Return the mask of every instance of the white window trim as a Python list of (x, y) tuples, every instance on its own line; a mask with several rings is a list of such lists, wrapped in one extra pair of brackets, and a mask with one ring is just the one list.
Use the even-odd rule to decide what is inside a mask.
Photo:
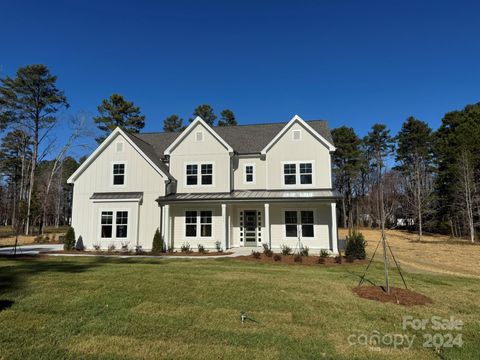
[[(97, 230), (98, 237), (101, 242), (122, 242), (126, 241), (130, 242), (130, 230), (132, 222), (131, 213), (130, 209), (118, 208), (113, 209), (111, 208), (100, 208), (99, 211), (99, 226)], [(123, 238), (116, 238), (116, 220), (117, 212), (127, 212), (128, 221), (127, 222), (127, 237)], [(101, 238), (101, 230), (102, 224), (101, 222), (102, 218), (102, 212), (113, 212), (112, 219), (112, 238)]]
[[(203, 161), (201, 162), (184, 162), (183, 170), (184, 178), (184, 187), (187, 188), (204, 188), (215, 187), (215, 178), (216, 166), (214, 161)], [(211, 164), (212, 166), (212, 184), (208, 184), (204, 185), (201, 184), (201, 165), (205, 165), (206, 164)], [(197, 165), (197, 184), (195, 185), (188, 185), (187, 182), (187, 165)]]
[[(292, 132), (292, 141), (301, 141), (302, 139), (302, 131), (299, 129), (293, 129)], [(297, 139), (295, 139), (295, 134), (297, 133), (299, 134), (299, 138)]]
[[(295, 160), (296, 161), (282, 161), (281, 164), (281, 182), (282, 186), (289, 188), (311, 188), (315, 186), (315, 180), (316, 176), (315, 167), (315, 161), (313, 160), (303, 160), (299, 161)], [(302, 163), (311, 163), (312, 165), (312, 183), (310, 184), (300, 184), (300, 169), (299, 164), (301, 164)], [(284, 167), (285, 164), (295, 164), (296, 170), (295, 177), (296, 175), (296, 184), (285, 184), (285, 180)]]
[[(125, 161), (112, 161), (110, 167), (110, 181), (111, 187), (116, 188), (121, 188), (126, 187), (127, 181), (127, 162)], [(124, 183), (120, 185), (115, 185), (114, 182), (114, 176), (113, 171), (114, 165), (120, 165), (118, 164), (123, 164), (124, 166)]]
[[(243, 184), (246, 185), (255, 185), (256, 183), (256, 164), (254, 163), (247, 163), (243, 165)], [(247, 166), (251, 166), (253, 168), (253, 172), (252, 177), (253, 177), (253, 181), (249, 182), (246, 180), (247, 176), (247, 174), (246, 170)]]
[[(215, 229), (214, 225), (215, 211), (213, 208), (185, 208), (182, 215), (183, 221), (183, 236), (184, 242), (188, 242), (190, 240), (195, 239), (212, 240), (215, 236)], [(212, 217), (211, 228), (212, 226), (211, 236), (200, 236), (201, 232), (200, 225), (201, 227), (201, 214), (200, 216), (201, 211), (212, 211)], [(185, 215), (187, 211), (194, 211), (197, 213), (196, 220), (196, 236), (186, 236), (186, 217)], [(192, 247), (198, 244), (190, 244)], [(204, 245), (206, 244), (201, 244)]]
[[(316, 226), (317, 216), (316, 212), (314, 208), (284, 208), (286, 209), (282, 209), (282, 213), (283, 219), (282, 217), (283, 233), (283, 240), (285, 240), (298, 239), (298, 231), (299, 231), (298, 227), (301, 226), (301, 211), (312, 211), (313, 213), (313, 226), (314, 236), (312, 237), (303, 237), (302, 235), (301, 239), (316, 239), (317, 231)], [(293, 237), (287, 236), (286, 232), (285, 213), (288, 211), (293, 211), (297, 212), (297, 236)]]

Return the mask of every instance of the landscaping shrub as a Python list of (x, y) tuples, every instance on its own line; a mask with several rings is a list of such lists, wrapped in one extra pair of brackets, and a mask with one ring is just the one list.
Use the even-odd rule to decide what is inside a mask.
[(289, 256), (287, 255), (291, 255), (292, 251), (292, 250), (289, 246), (285, 245), (282, 245), (281, 248), (282, 255)]
[(223, 252), (223, 250), (221, 246), (221, 242), (220, 241), (216, 241), (215, 243), (216, 251), (219, 252)]
[(349, 232), (349, 234), (346, 238), (346, 243), (345, 254), (348, 260), (349, 258), (353, 259), (358, 259), (362, 260), (366, 258), (366, 253), (365, 249), (366, 243), (363, 234), (360, 232), (354, 230)]
[(111, 243), (108, 247), (108, 251), (110, 252), (114, 252), (116, 249), (116, 248), (115, 244)]
[(319, 264), (324, 264), (326, 262), (326, 258), (330, 257), (329, 256), (329, 252), (327, 250), (323, 249), (321, 249), (320, 254), (318, 261)]
[(69, 227), (66, 233), (64, 243), (64, 250), (71, 250), (74, 248), (75, 244), (75, 233), (73, 227)]
[(197, 246), (198, 248), (198, 252), (202, 254), (206, 254), (208, 252), (202, 244), (198, 244)]
[(303, 256), (308, 256), (309, 254), (309, 248), (306, 246), (302, 246), (299, 252), (300, 255)]
[(75, 249), (78, 251), (83, 251), (85, 248), (83, 241), (83, 240), (82, 236), (80, 236), (77, 241), (75, 245)]
[(268, 244), (263, 244), (263, 248), (264, 248), (263, 252), (265, 256), (270, 257), (272, 257), (273, 253), (271, 249), (269, 248)]
[(152, 247), (152, 253), (158, 254), (164, 251), (164, 245), (163, 241), (161, 237), (160, 231), (157, 228), (156, 230), (153, 238)]
[(101, 247), (99, 243), (94, 243), (93, 246), (94, 250), (99, 251), (100, 251)]
[(340, 250), (339, 253), (335, 258), (335, 263), (341, 264), (342, 262), (342, 256)]
[(258, 251), (252, 250), (252, 253), (251, 253), (254, 258), (256, 259), (260, 259), (261, 257), (261, 253)]
[(192, 252), (190, 244), (187, 242), (186, 242), (182, 244), (181, 248), (181, 252), (183, 253), (187, 253), (187, 254)]
[(278, 254), (274, 254), (273, 257), (274, 261), (281, 261), (282, 259), (282, 255)]
[(295, 254), (293, 260), (294, 258), (294, 262), (298, 262), (301, 263), (302, 261), (302, 256), (299, 254)]
[(142, 254), (143, 252), (142, 246), (140, 245), (136, 245), (135, 248), (135, 253), (138, 254)]
[(48, 243), (49, 241), (49, 237), (44, 235), (39, 235), (34, 238), (34, 243), (41, 244)]
[(129, 242), (122, 242), (121, 244), (121, 248), (122, 252), (129, 252)]
[(350, 253), (347, 255), (346, 256), (346, 261), (349, 263), (353, 263), (355, 259), (354, 255)]

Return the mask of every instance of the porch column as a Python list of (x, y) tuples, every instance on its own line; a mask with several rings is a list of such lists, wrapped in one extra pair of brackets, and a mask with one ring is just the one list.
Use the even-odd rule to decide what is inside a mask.
[(270, 249), (271, 249), (271, 245), (270, 226), (270, 204), (266, 203), (264, 205), (264, 209), (265, 229), (265, 234), (264, 238), (266, 239), (266, 243), (267, 243)]
[(337, 223), (336, 202), (332, 202), (331, 205), (331, 230), (332, 248), (332, 252), (336, 254), (338, 253), (338, 244), (337, 231), (338, 233)]
[(222, 222), (221, 220), (222, 224), (221, 228), (223, 229), (221, 236), (221, 241), (223, 245), (223, 249), (226, 250), (227, 248), (227, 227), (226, 208), (226, 204), (221, 204)]
[(163, 226), (164, 230), (164, 241), (167, 248), (167, 251), (170, 246), (174, 247), (172, 243), (171, 245), (170, 232), (170, 207), (168, 204), (164, 205), (164, 212), (163, 210), (164, 218)]

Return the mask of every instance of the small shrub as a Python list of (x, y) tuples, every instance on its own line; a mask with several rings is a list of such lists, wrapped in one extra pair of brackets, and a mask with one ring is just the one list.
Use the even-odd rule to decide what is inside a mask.
[(269, 248), (268, 244), (263, 244), (263, 249), (264, 249), (263, 251), (264, 255), (268, 257), (272, 257), (273, 253), (271, 249)]
[(59, 235), (58, 239), (59, 243), (64, 243), (65, 241), (65, 235)]
[(216, 241), (215, 244), (216, 251), (221, 253), (222, 251), (223, 253), (223, 247), (222, 249), (221, 243), (220, 241)]
[(301, 263), (302, 261), (303, 260), (301, 255), (299, 254), (295, 254), (293, 260), (294, 258), (294, 262), (298, 262)]
[(335, 258), (335, 263), (341, 264), (342, 262), (342, 256), (340, 250), (339, 253)]
[(190, 244), (187, 242), (186, 242), (182, 244), (181, 248), (181, 252), (183, 253), (187, 253), (187, 254), (192, 252)]
[(309, 254), (309, 248), (306, 246), (302, 246), (299, 252), (300, 255), (303, 256), (308, 256)]
[(355, 259), (355, 258), (353, 254), (350, 254), (346, 255), (346, 261), (349, 263), (353, 263)]
[(326, 258), (330, 257), (329, 256), (329, 252), (327, 250), (323, 249), (321, 249), (320, 254), (318, 261), (319, 264), (324, 264), (326, 262)]
[(204, 246), (202, 244), (198, 244), (197, 246), (198, 248), (198, 252), (202, 254), (204, 254), (208, 253), (208, 249), (207, 251)]
[(286, 256), (291, 255), (292, 251), (292, 250), (289, 246), (285, 245), (282, 245), (281, 248), (282, 255)]
[(346, 238), (346, 243), (345, 254), (347, 258), (358, 259), (362, 260), (366, 258), (366, 252), (365, 250), (366, 242), (362, 233), (354, 230), (349, 232), (349, 234)]
[(135, 253), (138, 254), (142, 254), (144, 253), (143, 250), (142, 246), (140, 245), (136, 245), (135, 248)]
[(73, 250), (73, 249), (75, 245), (75, 233), (73, 227), (69, 227), (65, 236), (64, 246), (64, 250)]
[(282, 255), (280, 254), (274, 254), (273, 257), (274, 261), (281, 261), (282, 259)]
[(100, 251), (101, 247), (99, 243), (94, 243), (93, 246), (94, 250), (99, 251)]
[(122, 242), (121, 244), (121, 248), (122, 252), (129, 252), (129, 242)]
[(78, 251), (83, 251), (85, 248), (83, 241), (82, 235), (81, 237), (80, 235), (75, 245), (75, 249)]
[(261, 253), (258, 251), (252, 250), (252, 253), (251, 253), (254, 258), (256, 259), (260, 259), (261, 257)]
[(158, 254), (164, 251), (164, 246), (163, 241), (161, 237), (161, 235), (158, 229), (156, 229), (153, 239), (152, 246), (152, 253)]
[(167, 252), (172, 253), (174, 252), (174, 247), (170, 245), (167, 250)]
[(116, 249), (116, 248), (115, 244), (111, 243), (108, 247), (108, 251), (110, 252), (114, 252)]

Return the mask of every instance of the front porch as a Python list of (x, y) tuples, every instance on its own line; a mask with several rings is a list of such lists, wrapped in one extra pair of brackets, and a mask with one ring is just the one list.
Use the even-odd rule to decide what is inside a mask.
[(337, 240), (336, 209), (335, 196), (332, 192), (297, 192), (293, 191), (283, 192), (262, 191), (262, 197), (256, 192), (249, 191), (248, 194), (234, 192), (230, 194), (177, 194), (158, 199), (162, 212), (161, 231), (166, 247), (178, 250), (185, 243), (189, 243), (192, 249), (196, 250), (199, 244), (208, 249), (215, 249), (218, 244), (222, 249), (241, 248), (257, 248), (266, 244), (272, 249), (279, 250), (283, 244), (294, 249), (304, 245), (313, 250), (327, 249), (334, 253), (338, 253)]

